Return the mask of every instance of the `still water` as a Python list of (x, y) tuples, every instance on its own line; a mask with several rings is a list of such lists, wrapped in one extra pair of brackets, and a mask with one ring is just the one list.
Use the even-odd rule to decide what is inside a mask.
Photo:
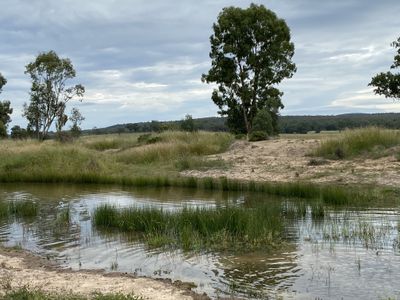
[[(57, 261), (62, 267), (77, 269), (104, 269), (108, 271), (130, 272), (138, 275), (196, 283), (195, 291), (208, 294), (211, 298), (226, 297), (237, 297), (253, 299), (383, 299), (400, 297), (400, 207), (394, 203), (380, 203), (374, 207), (345, 209), (325, 207), (325, 217), (317, 219), (309, 212), (285, 225), (285, 246), (278, 250), (247, 253), (185, 253), (178, 251), (163, 251), (151, 249), (126, 235), (103, 233), (92, 226), (91, 217), (95, 208), (102, 204), (109, 203), (119, 207), (144, 206), (160, 207), (166, 210), (178, 210), (184, 207), (213, 207), (229, 205), (248, 205), (260, 201), (269, 202), (287, 207), (298, 203), (300, 199), (276, 198), (259, 194), (224, 192), (212, 192), (173, 188), (153, 189), (125, 189), (101, 186), (47, 185), (17, 185), (1, 184), (0, 189), (0, 201), (33, 201), (38, 204), (39, 212), (36, 218), (11, 218), (0, 220), (0, 241), (5, 247), (17, 246)], [(70, 221), (67, 226), (57, 223), (59, 215), (66, 210), (70, 211)]]

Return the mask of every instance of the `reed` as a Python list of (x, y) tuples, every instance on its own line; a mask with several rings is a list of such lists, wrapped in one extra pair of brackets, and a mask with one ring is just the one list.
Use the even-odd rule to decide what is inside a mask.
[(122, 209), (109, 205), (100, 206), (95, 210), (93, 221), (96, 227), (103, 230), (116, 230), (131, 233), (138, 237), (150, 246), (174, 248), (180, 248), (186, 251), (193, 250), (246, 250), (263, 248), (268, 249), (279, 245), (284, 225), (280, 218), (280, 207), (263, 204), (254, 208), (232, 207), (234, 206), (212, 208), (184, 208), (177, 212), (166, 211), (156, 208), (140, 208), (134, 207)]
[(35, 202), (25, 200), (27, 201), (13, 201), (9, 203), (8, 208), (10, 214), (16, 216), (17, 218), (19, 217), (24, 218), (28, 218), (37, 216), (38, 212), (38, 206)]

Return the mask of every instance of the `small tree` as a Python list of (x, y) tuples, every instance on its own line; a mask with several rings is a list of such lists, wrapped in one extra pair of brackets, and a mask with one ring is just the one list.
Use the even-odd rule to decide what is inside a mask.
[[(375, 87), (374, 92), (379, 95), (383, 95), (387, 98), (392, 98), (400, 100), (400, 73), (393, 73), (389, 71), (385, 73), (380, 73), (373, 77), (369, 85)], [(397, 49), (397, 53), (394, 57), (394, 61), (390, 68), (393, 69), (400, 68), (400, 37), (390, 45)]]
[(77, 137), (79, 137), (81, 133), (82, 130), (81, 130), (80, 126), (85, 119), (77, 108), (73, 108), (71, 112), (71, 117), (70, 115), (69, 119), (72, 123), (72, 125), (70, 129), (72, 136)]
[(181, 130), (189, 132), (194, 132), (195, 130), (195, 126), (194, 121), (191, 115), (189, 114), (187, 114), (183, 120), (181, 122), (180, 126)]
[(271, 116), (274, 131), (277, 131), (277, 122), (279, 109), (284, 107), (281, 101), (282, 93), (275, 87), (285, 78), (290, 78), (296, 70), (296, 66), (291, 60), (294, 54), (294, 45), (290, 39), (290, 31), (285, 21), (277, 17), (275, 13), (267, 9), (262, 5), (251, 4), (249, 8), (245, 9), (233, 7), (224, 8), (218, 17), (217, 21), (213, 26), (214, 34), (210, 37), (211, 47), (210, 57), (213, 63), (207, 74), (203, 74), (202, 80), (208, 83), (216, 83), (219, 87), (213, 91), (212, 100), (220, 109), (220, 114), (227, 117), (227, 124), (233, 132), (251, 133), (254, 118), (260, 109), (267, 109)]
[(30, 75), (32, 82), (31, 93), (31, 100), (29, 105), (24, 104), (24, 115), (27, 119), (29, 123), (27, 127), (36, 132), (38, 139), (43, 139), (47, 134), (53, 122), (57, 119), (57, 131), (60, 132), (65, 124), (67, 119), (64, 112), (68, 102), (76, 97), (81, 101), (85, 90), (83, 86), (79, 84), (69, 87), (66, 86), (67, 81), (75, 77), (76, 73), (70, 60), (59, 58), (57, 54), (53, 51), (40, 53), (35, 60), (27, 65), (25, 73)]
[(21, 126), (16, 125), (11, 128), (11, 138), (14, 139), (26, 139), (28, 137), (28, 133), (26, 129), (19, 127)]
[[(8, 125), (11, 120), (10, 114), (11, 115), (13, 111), (11, 107), (10, 101), (0, 101), (0, 137), (7, 137), (7, 129)], [(4, 76), (0, 73), (0, 94), (2, 91), (3, 86), (7, 83), (7, 81)]]

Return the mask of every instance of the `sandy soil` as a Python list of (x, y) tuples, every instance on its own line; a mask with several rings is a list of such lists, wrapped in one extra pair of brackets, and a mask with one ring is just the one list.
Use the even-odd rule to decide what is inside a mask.
[(400, 163), (394, 155), (376, 159), (334, 160), (327, 160), (316, 158), (311, 162), (313, 158), (307, 155), (321, 143), (321, 139), (306, 139), (298, 138), (282, 138), (250, 143), (245, 141), (236, 141), (227, 152), (221, 154), (209, 156), (209, 159), (223, 159), (231, 166), (227, 169), (213, 169), (205, 171), (193, 170), (182, 172), (182, 175), (200, 177), (217, 177), (224, 176), (234, 179), (265, 181), (276, 181), (285, 182), (299, 180), (321, 183), (335, 182), (334, 183), (368, 184), (394, 186), (400, 186)]
[(142, 278), (130, 276), (126, 274), (116, 274), (114, 273), (106, 274), (102, 272), (84, 271), (75, 272), (70, 270), (62, 270), (48, 261), (32, 254), (22, 251), (18, 251), (7, 249), (0, 249), (0, 293), (4, 293), (5, 289), (26, 287), (30, 289), (37, 289), (47, 292), (54, 292), (58, 294), (71, 293), (83, 295), (90, 295), (96, 292), (105, 293), (115, 293), (132, 294), (143, 297), (143, 299), (165, 300), (170, 299), (208, 299), (207, 297), (193, 294), (187, 285), (179, 282), (173, 284), (167, 280), (158, 280), (147, 278)]

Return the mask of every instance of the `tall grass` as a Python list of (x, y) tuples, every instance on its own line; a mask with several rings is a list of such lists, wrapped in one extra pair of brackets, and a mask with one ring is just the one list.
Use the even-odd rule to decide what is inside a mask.
[(87, 148), (99, 151), (103, 151), (112, 149), (115, 150), (121, 150), (133, 147), (138, 145), (138, 140), (139, 134), (107, 134), (109, 135), (87, 136), (82, 137), (79, 141), (79, 145), (80, 144)]
[(109, 205), (100, 206), (95, 211), (93, 218), (95, 226), (102, 229), (116, 229), (120, 231), (133, 233), (146, 242), (151, 246), (162, 247), (180, 248), (184, 250), (229, 250), (265, 248), (269, 249), (279, 244), (283, 229), (283, 223), (280, 218), (280, 207), (265, 204), (253, 209), (240, 207), (218, 207), (214, 209), (208, 208), (185, 208), (177, 212), (166, 211), (156, 208), (139, 208), (135, 207), (122, 209)]
[(18, 218), (29, 218), (37, 216), (38, 212), (38, 207), (37, 203), (32, 201), (26, 200), (22, 201), (14, 201), (8, 202), (4, 201), (0, 201), (0, 218), (6, 218), (12, 216), (14, 216)]
[(316, 156), (319, 156), (331, 159), (342, 159), (354, 157), (362, 154), (374, 152), (380, 152), (383, 150), (391, 147), (400, 145), (400, 132), (395, 130), (385, 129), (377, 127), (369, 127), (365, 128), (346, 130), (337, 137), (323, 142), (312, 154)]
[[(231, 134), (198, 132), (194, 133), (172, 132), (166, 132), (155, 135), (152, 139), (153, 144), (149, 144), (138, 142), (138, 134), (115, 136), (86, 137), (69, 144), (64, 144), (53, 141), (45, 141), (41, 143), (32, 140), (24, 141), (5, 141), (0, 144), (0, 181), (77, 182), (117, 182), (122, 178), (142, 176), (152, 177), (161, 176), (169, 177), (178, 175), (180, 170), (190, 167), (211, 167), (202, 156), (217, 153), (225, 150), (233, 140)], [(100, 151), (98, 150), (114, 149), (117, 151)]]
[(223, 133), (216, 133), (196, 132), (192, 133), (180, 132), (165, 132), (158, 135), (158, 142), (128, 149), (118, 154), (117, 161), (129, 164), (148, 164), (156, 162), (166, 162), (180, 159), (219, 153), (225, 151), (232, 142), (233, 138), (231, 135)]

